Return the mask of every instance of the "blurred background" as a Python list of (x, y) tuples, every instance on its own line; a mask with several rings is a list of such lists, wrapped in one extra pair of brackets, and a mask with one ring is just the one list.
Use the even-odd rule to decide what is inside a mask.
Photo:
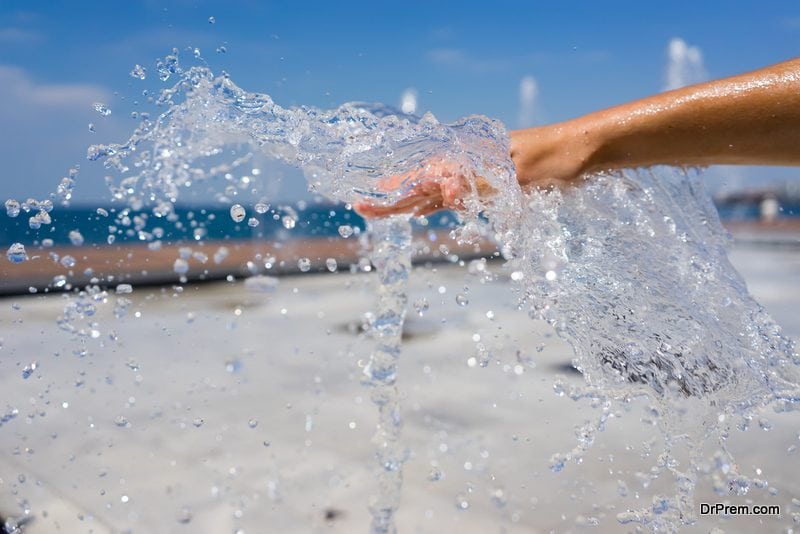
[[(800, 8), (792, 2), (717, 1), (656, 3), (625, 1), (593, 2), (458, 2), (300, 2), (144, 1), (110, 5), (99, 2), (64, 3), (3, 0), (0, 12), (0, 156), (3, 162), (0, 197), (43, 198), (54, 190), (59, 179), (74, 165), (82, 165), (74, 201), (94, 204), (108, 198), (101, 165), (85, 162), (85, 149), (91, 143), (124, 141), (139, 121), (130, 114), (149, 108), (144, 90), (156, 90), (154, 62), (175, 48), (188, 57), (197, 49), (216, 72), (226, 71), (243, 89), (268, 93), (281, 105), (311, 105), (327, 109), (348, 101), (382, 102), (419, 114), (430, 111), (445, 122), (470, 114), (482, 114), (502, 120), (510, 129), (553, 122), (679, 86), (743, 72), (796, 56), (800, 50)], [(723, 168), (708, 172), (710, 187), (720, 193), (790, 189), (795, 172), (776, 168)], [(282, 187), (281, 196), (296, 199), (304, 194), (305, 184), (291, 180)], [(150, 74), (146, 82), (128, 75), (137, 63)], [(107, 116), (94, 110), (95, 102), (112, 111)]]
[[(267, 93), (281, 106), (334, 107), (348, 101), (382, 102), (419, 115), (430, 111), (443, 123), (474, 113), (500, 119), (511, 129), (550, 123), (680, 86), (748, 71), (800, 55), (800, 3), (779, 1), (339, 2), (202, 1), (74, 2), (3, 0), (0, 6), (0, 200), (7, 208), (0, 218), (0, 273), (0, 358), (0, 522), (32, 532), (257, 532), (350, 532), (367, 530), (367, 502), (375, 486), (372, 443), (376, 412), (361, 381), (371, 345), (362, 336), (374, 298), (369, 261), (360, 258), (362, 221), (354, 212), (310, 195), (301, 173), (260, 162), (230, 182), (190, 188), (167, 226), (141, 209), (112, 203), (102, 164), (85, 159), (89, 144), (124, 142), (146, 114), (160, 113), (152, 99), (170, 83), (158, 81), (156, 60), (174, 52), (226, 73), (244, 90)], [(619, 532), (617, 512), (655, 506), (654, 493), (675, 491), (671, 481), (650, 479), (656, 450), (652, 415), (638, 403), (598, 437), (583, 466), (573, 461), (561, 475), (547, 469), (552, 453), (575, 447), (574, 429), (597, 416), (596, 409), (552, 393), (556, 374), (573, 386), (584, 380), (569, 363), (575, 354), (548, 326), (518, 313), (509, 277), (492, 258), (493, 244), (462, 247), (447, 235), (457, 220), (445, 212), (416, 227), (415, 258), (399, 376), (409, 457), (398, 524), (405, 532), (571, 531)], [(731, 258), (753, 294), (795, 340), (800, 333), (800, 169), (771, 167), (714, 167), (703, 172), (723, 220), (735, 237)], [(761, 424), (726, 444), (741, 454), (743, 471), (756, 479), (746, 502), (781, 504), (783, 516), (736, 518), (741, 532), (792, 527), (800, 489), (787, 455), (796, 452), (797, 416), (786, 425)], [(717, 517), (700, 520), (697, 533), (731, 525)], [(698, 499), (719, 499), (708, 483), (698, 488)], [(66, 206), (55, 193), (64, 184), (74, 185)], [(256, 224), (230, 210), (239, 201)], [(326, 276), (273, 276), (320, 271)], [(221, 281), (201, 286), (186, 282), (204, 279)]]

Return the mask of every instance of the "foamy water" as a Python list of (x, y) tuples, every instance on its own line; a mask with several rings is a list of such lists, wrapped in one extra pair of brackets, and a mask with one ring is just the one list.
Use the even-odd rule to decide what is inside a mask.
[[(232, 171), (254, 152), (303, 169), (310, 189), (335, 200), (350, 203), (359, 201), (392, 202), (406, 194), (412, 184), (387, 192), (380, 189), (379, 178), (414, 169), (429, 160), (452, 160), (473, 176), (483, 177), (498, 193), (485, 199), (473, 192), (466, 202), (459, 238), (466, 241), (488, 234), (498, 243), (516, 287), (520, 309), (551, 324), (575, 350), (575, 364), (584, 374), (586, 387), (572, 390), (555, 383), (557, 393), (591, 400), (598, 408), (598, 418), (579, 429), (575, 449), (554, 455), (550, 467), (558, 472), (571, 461), (580, 461), (617, 407), (646, 394), (654, 402), (653, 417), (662, 433), (665, 450), (656, 471), (675, 476), (675, 491), (647, 508), (619, 514), (621, 523), (637, 522), (654, 529), (672, 530), (693, 520), (692, 494), (702, 457), (694, 455), (687, 466), (672, 461), (669, 450), (678, 440), (722, 439), (732, 425), (745, 426), (757, 410), (771, 404), (778, 410), (792, 410), (800, 396), (795, 348), (759, 304), (750, 297), (745, 284), (727, 260), (728, 238), (698, 177), (668, 169), (594, 177), (572, 190), (522, 192), (516, 182), (505, 128), (500, 122), (476, 115), (445, 126), (429, 114), (419, 118), (381, 106), (350, 103), (328, 111), (308, 107), (282, 108), (264, 94), (245, 92), (226, 76), (216, 76), (204, 66), (182, 70), (174, 56), (163, 61), (164, 79), (178, 79), (158, 100), (164, 111), (155, 119), (145, 119), (126, 143), (90, 146), (88, 159), (101, 160), (114, 175), (111, 181), (113, 197), (135, 209), (152, 205), (153, 221), (170, 217), (183, 189)], [(373, 222), (369, 228), (373, 245), (371, 257), (379, 278), (377, 307), (370, 317), (370, 333), (376, 344), (365, 372), (381, 417), (375, 437), (379, 492), (371, 506), (374, 532), (391, 532), (402, 484), (402, 465), (408, 452), (402, 445), (396, 366), (407, 303), (405, 292), (410, 262), (410, 228), (405, 217)], [(712, 470), (722, 488), (734, 489), (750, 483), (734, 470)], [(245, 159), (225, 160), (230, 146), (245, 154)], [(232, 206), (231, 218), (244, 220), (243, 207)], [(9, 258), (22, 261), (23, 250), (8, 251)], [(149, 222), (141, 221), (146, 236)]]

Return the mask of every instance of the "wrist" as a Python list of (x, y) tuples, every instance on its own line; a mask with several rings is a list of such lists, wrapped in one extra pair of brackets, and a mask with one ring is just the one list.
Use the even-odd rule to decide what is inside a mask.
[(579, 118), (546, 126), (510, 132), (511, 147), (510, 154), (516, 168), (518, 181), (523, 189), (568, 185), (585, 174), (605, 169), (606, 163), (603, 159), (606, 135), (601, 123), (591, 116), (585, 116)]

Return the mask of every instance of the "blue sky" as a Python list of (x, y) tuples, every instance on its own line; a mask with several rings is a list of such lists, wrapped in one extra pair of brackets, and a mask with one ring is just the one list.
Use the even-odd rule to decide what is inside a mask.
[[(332, 2), (184, 1), (164, 2), (39, 2), (4, 0), (0, 6), (0, 167), (0, 197), (45, 197), (71, 165), (81, 164), (76, 201), (97, 202), (106, 198), (100, 165), (84, 160), (87, 144), (122, 140), (136, 125), (129, 112), (147, 109), (140, 90), (159, 87), (152, 75), (143, 83), (127, 75), (136, 62), (154, 72), (154, 60), (174, 48), (198, 47), (215, 71), (226, 70), (244, 89), (269, 93), (281, 105), (302, 104), (330, 107), (349, 100), (378, 101), (398, 105), (405, 89), (415, 88), (418, 112), (430, 110), (445, 122), (470, 113), (489, 114), (516, 128), (521, 120), (534, 123), (557, 121), (662, 90), (666, 87), (670, 42), (677, 37), (688, 46), (688, 65), (673, 57), (672, 68), (693, 78), (726, 76), (800, 55), (800, 2), (642, 2), (555, 1), (495, 2)], [(728, 169), (711, 173), (737, 183), (792, 176), (787, 169)], [(101, 100), (113, 110), (109, 117), (100, 117), (91, 106)], [(520, 84), (528, 79), (528, 102), (520, 102)], [(94, 134), (86, 125), (95, 123)]]

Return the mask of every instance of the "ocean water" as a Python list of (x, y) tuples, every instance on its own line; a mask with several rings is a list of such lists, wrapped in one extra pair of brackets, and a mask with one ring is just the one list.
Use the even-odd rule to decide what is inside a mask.
[[(360, 233), (366, 229), (366, 223), (360, 215), (345, 204), (318, 201), (281, 202), (274, 204), (244, 203), (246, 218), (238, 222), (231, 219), (229, 202), (223, 205), (211, 204), (191, 205), (177, 204), (169, 218), (157, 219), (155, 225), (147, 222), (153, 215), (150, 209), (142, 208), (136, 210), (124, 205), (114, 206), (56, 205), (49, 212), (50, 222), (32, 229), (29, 219), (39, 212), (37, 208), (22, 209), (13, 217), (6, 214), (0, 229), (0, 247), (8, 248), (12, 243), (18, 242), (36, 246), (49, 238), (54, 246), (71, 245), (70, 232), (77, 231), (83, 238), (83, 244), (90, 246), (108, 244), (110, 239), (117, 244), (146, 242), (157, 239), (165, 243), (189, 243), (199, 241), (232, 240), (285, 240), (340, 236), (338, 227), (348, 226)], [(714, 204), (722, 221), (756, 221), (761, 218), (758, 204)], [(454, 229), (459, 223), (458, 214), (440, 212), (426, 217), (425, 229)], [(800, 214), (800, 207), (787, 204), (780, 215), (784, 218), (790, 218)], [(288, 214), (295, 226), (286, 229), (284, 218)], [(421, 228), (417, 221), (411, 221), (416, 231)], [(259, 222), (254, 226), (250, 219)]]
[[(342, 204), (303, 201), (291, 203), (281, 202), (275, 206), (265, 205), (264, 213), (259, 213), (254, 205), (248, 205), (247, 219), (237, 222), (230, 217), (230, 206), (175, 206), (171, 216), (157, 219), (149, 209), (134, 210), (127, 207), (101, 207), (77, 206), (56, 206), (49, 212), (50, 222), (32, 229), (28, 221), (39, 212), (32, 209), (12, 217), (5, 216), (0, 231), (0, 243), (7, 247), (15, 242), (36, 246), (49, 239), (55, 246), (73, 244), (69, 234), (76, 231), (83, 237), (82, 245), (127, 244), (159, 240), (165, 243), (188, 243), (200, 241), (233, 240), (254, 240), (277, 241), (313, 238), (340, 238), (339, 227), (348, 227), (359, 233), (365, 230), (366, 224), (362, 217)], [(432, 215), (426, 222), (426, 229), (445, 229), (454, 227), (458, 222), (453, 214), (441, 213)]]
[[(400, 114), (386, 106), (349, 103), (332, 110), (280, 107), (266, 94), (246, 92), (225, 75), (217, 76), (204, 66), (182, 66), (175, 54), (161, 60), (161, 80), (172, 83), (160, 93), (158, 118), (144, 120), (126, 142), (91, 146), (86, 157), (106, 165), (113, 201), (125, 206), (101, 221), (89, 211), (85, 219), (102, 227), (85, 233), (101, 242), (111, 234), (144, 241), (163, 238), (164, 221), (172, 223), (178, 235), (231, 237), (236, 225), (246, 224), (248, 208), (232, 205), (226, 210), (188, 214), (180, 208), (181, 191), (222, 174), (231, 174), (254, 153), (303, 169), (311, 191), (344, 205), (366, 200), (391, 203), (407, 194), (414, 182), (408, 181), (393, 191), (382, 190), (379, 178), (413, 169), (430, 160), (446, 160), (493, 186), (496, 194), (482, 198), (474, 182), (453, 236), (468, 243), (488, 236), (498, 244), (516, 288), (514, 298), (520, 311), (550, 324), (575, 350), (574, 364), (586, 378), (584, 388), (554, 384), (556, 393), (590, 401), (597, 409), (597, 417), (577, 430), (575, 448), (554, 456), (549, 467), (557, 472), (582, 459), (599, 432), (605, 429), (616, 410), (643, 396), (653, 402), (652, 418), (664, 442), (654, 474), (674, 479), (674, 490), (646, 508), (619, 513), (620, 524), (638, 523), (651, 530), (672, 531), (695, 520), (693, 494), (705, 457), (697, 443), (723, 441), (732, 428), (743, 427), (764, 407), (793, 411), (800, 396), (799, 358), (792, 343), (754, 298), (727, 259), (729, 238), (699, 177), (669, 169), (590, 177), (583, 185), (568, 190), (521, 192), (515, 177), (504, 124), (476, 115), (447, 125), (430, 114), (420, 117)], [(371, 506), (373, 532), (392, 532), (402, 484), (403, 449), (399, 432), (402, 420), (398, 392), (403, 382), (396, 372), (407, 305), (405, 287), (409, 274), (411, 224), (401, 215), (366, 226), (373, 248), (371, 260), (378, 275), (376, 310), (371, 313), (368, 332), (375, 344), (364, 376), (381, 417), (375, 437), (379, 492)], [(299, 214), (284, 210), (266, 214), (256, 227), (265, 237), (298, 226)], [(753, 484), (726, 461), (710, 471), (722, 488), (738, 491)], [(333, 232), (350, 212), (338, 216), (325, 208), (311, 217), (306, 232)], [(691, 449), (688, 459), (679, 459), (672, 451), (680, 444)]]

